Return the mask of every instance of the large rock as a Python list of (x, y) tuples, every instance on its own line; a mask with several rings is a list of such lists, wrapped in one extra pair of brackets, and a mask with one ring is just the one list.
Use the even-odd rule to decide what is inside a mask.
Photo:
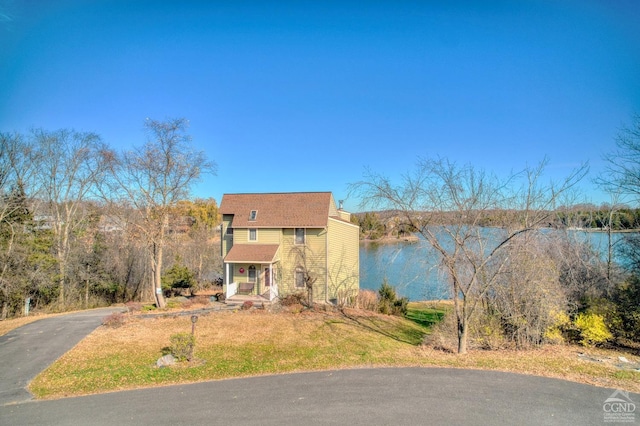
[(169, 354), (165, 355), (158, 359), (156, 364), (158, 368), (169, 367), (175, 364), (176, 363), (176, 359), (173, 355)]

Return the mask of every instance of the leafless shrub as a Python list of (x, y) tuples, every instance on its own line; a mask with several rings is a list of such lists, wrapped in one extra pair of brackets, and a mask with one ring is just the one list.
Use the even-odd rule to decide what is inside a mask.
[(564, 290), (560, 282), (560, 271), (557, 261), (548, 255), (545, 241), (541, 236), (533, 234), (511, 246), (504, 254), (510, 259), (502, 263), (504, 270), (498, 277), (492, 291), (488, 293), (484, 311), (484, 330), (487, 337), (486, 344), (495, 336), (496, 328), (500, 328), (505, 339), (519, 348), (541, 345), (545, 340), (545, 332), (555, 325), (557, 313), (566, 311), (567, 304)]
[(280, 299), (280, 303), (284, 306), (300, 305), (304, 305), (307, 301), (307, 296), (303, 293), (292, 293)]
[(130, 301), (131, 302), (127, 302), (125, 305), (127, 308), (129, 313), (132, 314), (136, 312), (140, 312), (142, 309), (142, 303), (138, 302)]
[(339, 289), (337, 292), (337, 305), (340, 307), (353, 307), (357, 305), (358, 301), (358, 295), (355, 290), (349, 289)]
[(199, 295), (201, 296), (196, 296), (190, 299), (193, 304), (200, 305), (205, 305), (209, 304), (210, 300), (209, 296)]
[(504, 349), (512, 345), (505, 336), (502, 322), (498, 316), (484, 313), (486, 314), (475, 316), (470, 325), (470, 347), (487, 350), (493, 350)]
[(445, 315), (441, 322), (439, 322), (433, 325), (430, 333), (425, 336), (423, 340), (423, 346), (425, 346), (437, 350), (449, 353), (455, 353), (457, 350), (456, 327), (456, 322), (455, 315), (451, 313)]
[(369, 310), (367, 311), (377, 312), (378, 302), (378, 295), (376, 291), (370, 290), (360, 290), (358, 296), (357, 301), (357, 305), (360, 309)]
[(127, 319), (125, 315), (121, 312), (114, 312), (103, 319), (102, 324), (103, 325), (110, 328), (116, 328), (120, 327), (125, 324)]

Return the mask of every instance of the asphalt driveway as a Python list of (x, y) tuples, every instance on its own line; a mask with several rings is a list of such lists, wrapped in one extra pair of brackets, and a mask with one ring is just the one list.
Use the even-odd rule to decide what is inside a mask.
[(79, 342), (101, 324), (103, 319), (112, 312), (122, 311), (122, 308), (104, 308), (85, 311), (43, 319), (13, 330), (0, 337), (0, 405), (30, 400), (32, 396), (25, 388), (33, 378)]

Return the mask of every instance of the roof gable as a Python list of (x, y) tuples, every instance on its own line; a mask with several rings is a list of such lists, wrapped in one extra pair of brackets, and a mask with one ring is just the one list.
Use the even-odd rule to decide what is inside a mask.
[[(220, 206), (220, 213), (234, 215), (232, 226), (236, 228), (249, 227), (257, 228), (272, 227), (284, 228), (301, 227), (326, 227), (329, 217), (336, 209), (332, 194), (328, 192), (300, 192), (298, 193), (257, 193), (235, 194), (224, 194)], [(254, 220), (250, 220), (252, 211), (256, 212)]]

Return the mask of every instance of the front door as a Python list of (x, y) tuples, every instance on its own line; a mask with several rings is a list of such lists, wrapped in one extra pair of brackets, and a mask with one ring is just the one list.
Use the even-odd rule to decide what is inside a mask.
[(270, 287), (271, 283), (271, 280), (270, 267), (266, 267), (264, 270), (264, 282), (266, 287)]

